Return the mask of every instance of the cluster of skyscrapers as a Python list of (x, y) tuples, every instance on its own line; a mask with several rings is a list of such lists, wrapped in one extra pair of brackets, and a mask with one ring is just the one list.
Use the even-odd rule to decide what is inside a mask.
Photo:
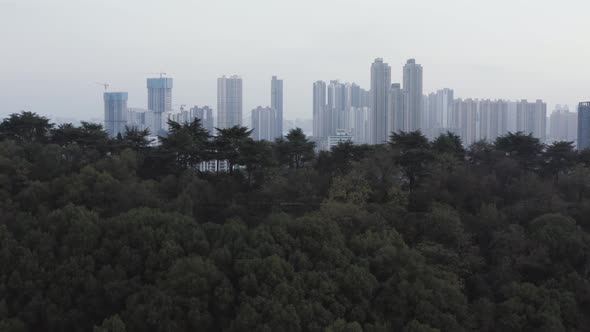
[(369, 111), (369, 92), (363, 89), (358, 85), (354, 83), (342, 83), (337, 80), (333, 80), (328, 84), (322, 81), (315, 82), (313, 86), (313, 135), (316, 140), (321, 143), (327, 143), (328, 137), (337, 135), (340, 131), (346, 133), (358, 138), (355, 142), (362, 143), (366, 142), (362, 138), (366, 135), (366, 124)]
[(267, 106), (265, 107), (259, 106), (252, 110), (251, 117), (251, 121), (252, 137), (256, 140), (262, 140), (273, 141), (283, 135), (283, 81), (274, 76), (271, 78), (271, 106)]
[(370, 77), (371, 86), (369, 92), (358, 87), (364, 97), (357, 105), (353, 102), (339, 103), (340, 100), (354, 100), (352, 88), (356, 84), (344, 85), (332, 80), (329, 85), (322, 81), (315, 82), (313, 86), (313, 95), (314, 137), (320, 146), (329, 148), (337, 137), (345, 136), (358, 143), (379, 144), (388, 141), (392, 132), (421, 130), (428, 138), (433, 139), (442, 133), (449, 131), (459, 134), (466, 146), (481, 139), (490, 141), (509, 132), (520, 131), (530, 133), (542, 140), (546, 141), (546, 104), (540, 100), (533, 102), (523, 100), (514, 102), (502, 100), (455, 99), (453, 90), (447, 88), (425, 95), (423, 91), (423, 67), (413, 59), (409, 59), (402, 69), (402, 83), (392, 83), (391, 67), (379, 57), (371, 64)]
[[(380, 144), (388, 141), (392, 132), (421, 130), (424, 135), (431, 140), (448, 131), (458, 134), (466, 146), (480, 140), (492, 142), (498, 137), (510, 132), (529, 133), (546, 143), (559, 140), (576, 141), (579, 149), (590, 147), (590, 103), (580, 103), (577, 114), (558, 104), (547, 122), (547, 104), (541, 100), (530, 102), (526, 100), (517, 101), (463, 98), (456, 98), (452, 89), (446, 88), (427, 94), (423, 90), (423, 67), (413, 59), (409, 59), (402, 68), (401, 83), (392, 83), (391, 67), (379, 57), (370, 66), (370, 87), (367, 91), (354, 82), (348, 83), (337, 80), (313, 82), (313, 121), (312, 138), (320, 149), (328, 149), (340, 142), (349, 141), (359, 144)], [(146, 109), (127, 107), (128, 94), (124, 92), (104, 92), (105, 128), (112, 137), (122, 134), (128, 126), (148, 130), (155, 136), (165, 136), (168, 130), (167, 121), (171, 120), (181, 123), (188, 123), (197, 117), (212, 135), (216, 134), (215, 128), (223, 129), (243, 124), (243, 82), (240, 76), (223, 77), (217, 78), (217, 112), (208, 106), (173, 109), (172, 98), (173, 78), (147, 78), (148, 100)], [(271, 141), (284, 135), (283, 94), (283, 81), (274, 75), (271, 80), (269, 106), (259, 106), (251, 110), (250, 125), (253, 139)]]
[(578, 114), (570, 110), (568, 106), (556, 105), (549, 118), (549, 130), (548, 135), (549, 141), (576, 141), (577, 139)]
[[(127, 127), (134, 127), (141, 130), (147, 129), (155, 136), (165, 136), (168, 131), (168, 119), (181, 123), (190, 123), (196, 118), (200, 119), (202, 124), (212, 135), (216, 134), (215, 128), (224, 129), (243, 124), (243, 107), (242, 78), (237, 76), (228, 77), (224, 76), (217, 79), (217, 118), (214, 117), (213, 109), (208, 106), (195, 106), (187, 110), (183, 104), (179, 110), (173, 110), (172, 97), (173, 79), (167, 77), (147, 78), (148, 100), (148, 109), (134, 108), (128, 108), (128, 92), (104, 92), (104, 118), (105, 128), (112, 138), (124, 133)], [(252, 111), (252, 121), (250, 128), (254, 128), (253, 137), (260, 140), (273, 140), (283, 135), (283, 81), (273, 76), (271, 82), (270, 106), (264, 107), (259, 106)]]
[(112, 138), (124, 133), (127, 127), (135, 127), (142, 130), (148, 128), (153, 135), (160, 135), (167, 131), (167, 120), (169, 115), (172, 114), (172, 98), (173, 78), (159, 77), (161, 78), (147, 78), (147, 84), (148, 94), (147, 109), (133, 108), (128, 108), (127, 102), (128, 98), (128, 92), (105, 92), (103, 96), (104, 100), (104, 121), (105, 129)]

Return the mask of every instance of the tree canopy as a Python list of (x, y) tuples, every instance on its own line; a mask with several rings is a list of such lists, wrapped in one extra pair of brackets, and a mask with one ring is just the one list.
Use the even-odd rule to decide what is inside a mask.
[[(590, 152), (574, 150), (571, 142), (558, 142), (545, 146), (528, 134), (511, 133), (493, 142), (477, 142), (465, 150), (457, 136), (449, 132), (430, 142), (419, 132), (393, 133), (389, 145), (360, 146), (344, 143), (316, 155), (313, 142), (298, 128), (274, 142), (253, 141), (246, 127), (223, 128), (213, 137), (196, 121), (186, 124), (170, 123), (170, 131), (157, 147), (148, 142), (149, 132), (129, 128), (121, 137), (111, 139), (99, 124), (53, 126), (47, 119), (26, 111), (6, 118), (0, 126), (0, 331), (372, 331), (585, 331), (590, 324), (590, 219)], [(232, 160), (228, 172), (203, 172), (200, 163), (211, 160)]]

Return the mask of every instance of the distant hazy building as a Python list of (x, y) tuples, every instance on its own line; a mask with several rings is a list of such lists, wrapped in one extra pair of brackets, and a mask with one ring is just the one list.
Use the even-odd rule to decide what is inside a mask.
[(327, 131), (327, 136), (335, 135), (338, 130), (346, 130), (348, 127), (348, 107), (347, 109), (348, 93), (347, 84), (340, 83), (338, 80), (332, 80), (328, 86), (328, 97), (327, 108), (328, 112), (327, 119), (328, 126)]
[(371, 106), (371, 95), (370, 90), (368, 90), (360, 89), (360, 97), (359, 106), (361, 107), (365, 107), (370, 108)]
[(154, 120), (153, 127), (151, 127), (152, 132), (158, 135), (163, 133), (161, 132), (164, 125), (161, 120), (165, 117), (161, 115), (172, 111), (172, 97), (173, 79), (161, 77), (159, 78), (147, 78), (148, 100), (148, 109), (160, 115), (154, 115)]
[(549, 142), (560, 141), (577, 141), (577, 136), (578, 116), (576, 112), (571, 112), (567, 106), (556, 105), (555, 110), (551, 114), (549, 118)]
[(485, 140), (489, 142), (493, 142), (500, 136), (505, 135), (508, 131), (508, 102), (501, 100), (488, 100), (479, 100), (479, 133), (479, 139)]
[(272, 141), (276, 138), (277, 128), (277, 122), (278, 112), (274, 108), (270, 107), (263, 107), (259, 106), (252, 110), (251, 117), (251, 129), (253, 130), (251, 135), (254, 140), (261, 140)]
[(344, 130), (337, 130), (337, 131), (334, 135), (330, 135), (328, 138), (328, 142), (327, 147), (329, 150), (341, 143), (349, 142), (353, 142), (355, 138)]
[[(170, 120), (183, 124), (192, 122), (194, 118), (191, 116), (191, 112), (188, 110), (184, 109), (182, 106), (180, 110), (174, 110), (168, 113), (166, 113), (167, 117), (167, 120)], [(167, 125), (168, 121), (166, 121), (166, 124), (163, 123), (162, 127), (168, 129), (166, 125)]]
[(423, 71), (422, 66), (416, 63), (415, 59), (409, 59), (403, 69), (403, 88), (407, 95), (407, 99), (406, 106), (408, 110), (410, 130), (419, 130), (423, 125), (423, 120), (422, 113), (423, 109), (422, 105), (423, 101)]
[(507, 122), (507, 132), (509, 132), (514, 133), (518, 131), (517, 122), (518, 115), (517, 112), (517, 108), (518, 102), (513, 101), (509, 101), (508, 103)]
[(103, 96), (104, 98), (104, 119), (105, 129), (108, 133), (110, 137), (115, 137), (119, 134), (123, 134), (125, 131), (125, 127), (127, 124), (127, 110), (128, 92), (105, 92)]
[(136, 129), (142, 131), (147, 129), (149, 133), (148, 138), (151, 145), (158, 145), (159, 141), (158, 135), (157, 135), (152, 132), (151, 126), (153, 126), (154, 118), (154, 112), (141, 108), (128, 108), (127, 113), (127, 127)]
[[(144, 113), (144, 121), (146, 128), (148, 128), (151, 134), (156, 137), (159, 136), (164, 135), (164, 132), (167, 132), (167, 126), (166, 121), (170, 112), (164, 113), (157, 113), (151, 110)], [(155, 129), (159, 126), (159, 130)]]
[[(201, 107), (195, 106), (189, 110), (184, 109), (182, 106), (180, 110), (174, 110), (166, 114), (168, 119), (180, 123), (190, 123), (197, 119), (201, 119), (201, 126), (208, 131), (211, 135), (215, 134), (214, 129), (214, 125), (213, 112), (211, 108), (207, 106)], [(162, 126), (165, 128), (165, 125)]]
[(327, 137), (324, 129), (325, 127), (325, 112), (327, 107), (326, 100), (326, 83), (323, 81), (316, 81), (313, 85), (313, 137), (316, 139), (322, 139)]
[(581, 102), (578, 106), (578, 119), (577, 146), (578, 150), (582, 150), (590, 148), (590, 102)]
[(389, 136), (393, 132), (399, 133), (401, 131), (408, 131), (409, 127), (409, 122), (408, 115), (404, 112), (408, 109), (405, 106), (406, 99), (405, 92), (401, 89), (401, 85), (399, 83), (395, 83), (391, 85), (388, 95), (387, 125), (387, 132)]
[(362, 107), (361, 102), (362, 102), (362, 98), (361, 96), (362, 94), (360, 86), (353, 82), (354, 83), (348, 84), (346, 84), (346, 108), (349, 109), (354, 107), (355, 108)]
[(214, 124), (213, 111), (209, 106), (198, 107), (200, 106), (195, 106), (190, 109), (191, 118), (196, 118), (200, 119), (203, 127), (208, 130), (211, 135), (215, 134)]
[(146, 109), (133, 108), (128, 108), (127, 111), (127, 126), (130, 128), (135, 128), (139, 130), (143, 130), (147, 128), (145, 125), (145, 112), (149, 111)]
[(388, 141), (389, 135), (387, 126), (388, 110), (388, 96), (391, 84), (391, 67), (386, 63), (384, 63), (382, 58), (378, 58), (371, 64), (371, 101), (370, 105), (371, 109), (370, 129), (371, 143), (376, 144), (380, 144)]
[(276, 112), (275, 138), (282, 137), (283, 133), (283, 123), (284, 119), (283, 114), (283, 80), (276, 77), (277, 76), (272, 76), (271, 83), (271, 106)]
[(454, 93), (452, 89), (445, 88), (429, 94), (423, 97), (421, 128), (420, 128), (424, 135), (425, 135), (432, 140), (448, 131), (455, 131), (452, 125), (453, 121)]
[(351, 120), (352, 124), (351, 133), (353, 137), (353, 141), (358, 144), (367, 144), (372, 139), (369, 135), (369, 125), (370, 115), (369, 117), (370, 109), (367, 107), (351, 107)]
[(455, 133), (460, 136), (465, 146), (469, 146), (478, 140), (477, 130), (478, 102), (477, 100), (469, 99), (454, 99), (453, 116), (454, 121), (451, 125)]
[(436, 93), (432, 93), (423, 96), (422, 111), (422, 121), (421, 130), (424, 135), (430, 140), (432, 140), (435, 133), (436, 122), (436, 118), (438, 114), (437, 106)]
[(452, 89), (444, 88), (445, 89), (438, 90), (436, 94), (436, 113), (434, 126), (437, 128), (447, 129), (452, 121), (452, 113), (454, 102), (454, 92)]
[(542, 143), (546, 143), (546, 132), (547, 128), (546, 124), (547, 114), (547, 105), (541, 100), (537, 100), (533, 103), (529, 102), (526, 100), (517, 101), (517, 130), (526, 134), (530, 134), (539, 139)]
[(229, 128), (238, 125), (242, 125), (242, 79), (237, 76), (228, 77), (224, 76), (218, 79), (217, 84), (217, 98), (218, 128), (222, 129)]

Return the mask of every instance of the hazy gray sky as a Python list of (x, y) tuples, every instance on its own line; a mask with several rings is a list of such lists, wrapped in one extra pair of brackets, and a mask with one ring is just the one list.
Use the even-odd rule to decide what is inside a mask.
[(216, 106), (216, 77), (237, 74), (244, 78), (244, 116), (254, 107), (270, 104), (270, 77), (275, 74), (284, 79), (286, 118), (311, 117), (312, 81), (336, 79), (356, 82), (368, 89), (370, 65), (374, 58), (381, 57), (392, 66), (393, 82), (401, 81), (401, 68), (407, 58), (416, 58), (424, 67), (424, 91), (428, 92), (445, 87), (453, 88), (458, 97), (529, 99), (543, 98), (551, 107), (557, 103), (573, 105), (581, 100), (590, 100), (590, 4), (588, 0), (445, 0), (355, 0), (227, 0), (0, 0), (0, 100), (1, 116), (24, 109), (44, 114), (82, 118), (102, 118), (102, 88), (94, 81), (109, 81), (113, 91), (129, 91), (129, 107), (147, 107), (145, 79), (152, 72), (165, 71), (174, 77), (173, 104)]

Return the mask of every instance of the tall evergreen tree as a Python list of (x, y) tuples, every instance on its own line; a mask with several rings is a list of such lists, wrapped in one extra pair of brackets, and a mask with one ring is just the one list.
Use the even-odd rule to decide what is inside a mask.
[(392, 148), (396, 150), (399, 154), (395, 161), (401, 168), (408, 181), (409, 191), (411, 192), (415, 189), (418, 179), (427, 175), (427, 164), (431, 161), (433, 157), (430, 149), (430, 145), (426, 137), (419, 131), (393, 133), (391, 134), (389, 143)]
[(40, 116), (35, 113), (26, 111), (22, 111), (21, 113), (14, 113), (0, 123), (0, 139), (10, 139), (22, 142), (46, 142), (49, 138), (50, 130), (53, 128), (54, 124), (50, 123), (46, 117)]
[(283, 164), (288, 165), (289, 168), (294, 169), (299, 169), (304, 167), (306, 163), (310, 162), (314, 157), (314, 151), (315, 143), (310, 141), (306, 136), (301, 128), (296, 128), (290, 130), (283, 140), (283, 137), (276, 140), (278, 158)]
[(234, 126), (230, 128), (217, 129), (217, 135), (214, 139), (214, 144), (216, 151), (217, 159), (227, 161), (230, 175), (232, 175), (236, 166), (243, 157), (243, 151), (244, 147), (251, 139), (250, 134), (253, 132), (246, 127), (238, 126)]

